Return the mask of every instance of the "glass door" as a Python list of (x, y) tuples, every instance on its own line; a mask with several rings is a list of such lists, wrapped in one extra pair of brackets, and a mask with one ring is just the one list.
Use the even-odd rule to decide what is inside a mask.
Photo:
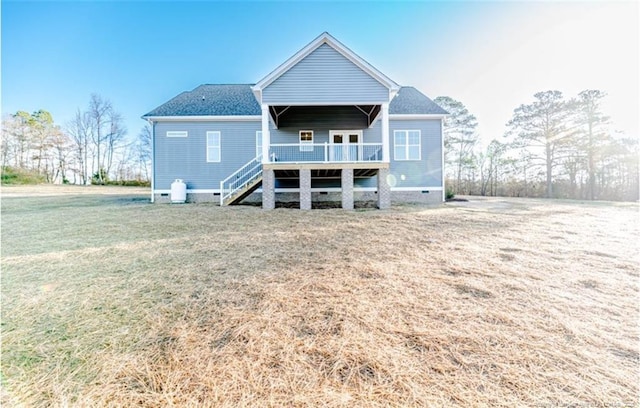
[(332, 132), (330, 136), (331, 145), (330, 148), (330, 161), (343, 161), (344, 153), (343, 145), (344, 139), (344, 134), (341, 132)]
[(360, 142), (362, 131), (330, 131), (330, 161), (358, 161), (361, 159), (362, 151), (362, 146)]

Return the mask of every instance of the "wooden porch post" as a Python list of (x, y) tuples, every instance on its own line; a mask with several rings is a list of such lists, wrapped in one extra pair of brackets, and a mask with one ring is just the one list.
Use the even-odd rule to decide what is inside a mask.
[(261, 116), (262, 126), (262, 163), (270, 163), (269, 152), (270, 143), (269, 122), (269, 104), (262, 104), (261, 106), (262, 112)]
[(383, 162), (390, 162), (390, 152), (389, 121), (389, 105), (390, 104), (386, 103), (381, 104), (382, 122), (381, 124), (382, 128), (382, 158)]

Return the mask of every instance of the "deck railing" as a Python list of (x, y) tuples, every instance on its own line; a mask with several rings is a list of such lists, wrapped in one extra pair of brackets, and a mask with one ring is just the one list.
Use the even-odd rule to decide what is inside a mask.
[(262, 156), (259, 155), (244, 165), (225, 179), (220, 182), (220, 205), (224, 205), (226, 199), (245, 186), (262, 175)]
[(382, 143), (333, 144), (327, 143), (299, 143), (295, 144), (271, 144), (269, 148), (269, 161), (274, 162), (363, 162), (382, 161)]

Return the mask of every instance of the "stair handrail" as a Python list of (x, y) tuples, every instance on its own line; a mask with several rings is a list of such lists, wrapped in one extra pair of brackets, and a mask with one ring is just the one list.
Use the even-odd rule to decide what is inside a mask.
[[(229, 197), (252, 181), (262, 173), (262, 155), (260, 154), (242, 166), (237, 170), (226, 178), (220, 182), (220, 206), (224, 205), (224, 200)], [(228, 184), (228, 187), (224, 186)]]

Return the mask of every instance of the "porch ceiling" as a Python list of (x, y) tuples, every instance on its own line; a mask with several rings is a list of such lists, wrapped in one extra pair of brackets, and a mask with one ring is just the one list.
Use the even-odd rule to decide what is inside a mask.
[(336, 124), (344, 127), (357, 128), (365, 128), (370, 127), (382, 110), (380, 105), (331, 105), (329, 106), (270, 106), (269, 109), (271, 117), (276, 127), (304, 127), (310, 124)]

